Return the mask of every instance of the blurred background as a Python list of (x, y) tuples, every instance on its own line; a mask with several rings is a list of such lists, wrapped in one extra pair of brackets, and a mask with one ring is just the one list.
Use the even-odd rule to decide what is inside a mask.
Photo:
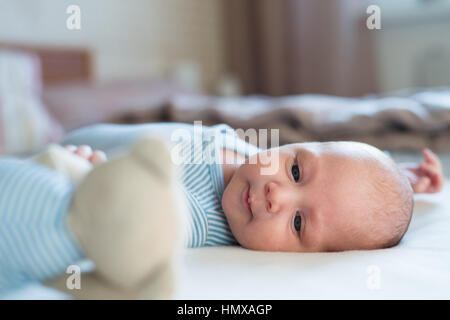
[[(438, 110), (448, 109), (448, 91), (442, 92), (450, 83), (450, 0), (182, 0), (66, 0), (0, 0), (0, 62), (1, 91), (4, 125), (2, 139), (4, 153), (22, 151), (50, 140), (58, 140), (64, 133), (83, 126), (99, 122), (133, 123), (159, 121), (192, 121), (194, 116), (207, 123), (228, 122), (231, 126), (282, 128), (282, 142), (307, 140), (348, 139), (367, 141), (391, 149), (417, 149), (431, 143), (446, 151), (446, 140), (431, 141), (437, 127), (448, 129), (449, 123), (424, 123), (436, 114), (424, 116), (430, 109), (418, 110), (416, 104), (428, 107), (423, 101), (438, 101)], [(356, 115), (377, 118), (381, 109), (408, 110), (407, 121), (402, 113), (394, 113), (389, 123), (403, 134), (411, 129), (415, 139), (404, 138), (402, 143), (386, 146), (378, 142), (386, 139), (386, 126), (375, 131), (365, 132), (365, 136), (343, 135), (341, 130), (325, 133), (316, 128), (331, 122), (308, 122), (318, 114), (344, 110), (343, 105), (351, 105), (353, 109), (341, 123), (351, 124)], [(277, 117), (289, 123), (246, 121), (278, 108), (291, 110), (290, 114)], [(381, 29), (370, 30), (367, 25), (369, 5), (378, 5)], [(28, 122), (39, 118), (41, 123), (52, 124), (52, 129), (19, 129), (19, 119), (28, 118)], [(32, 103), (16, 103), (19, 86), (23, 96), (39, 98)], [(418, 91), (439, 88), (439, 96), (417, 96)], [(430, 129), (418, 144), (417, 131), (420, 126)], [(378, 100), (391, 95), (404, 97), (400, 100)], [(38, 116), (36, 104), (48, 114)], [(333, 100), (324, 100), (324, 95), (338, 97)], [(69, 10), (71, 5), (76, 5), (80, 12)], [(414, 89), (400, 95), (399, 89)], [(197, 112), (185, 117), (192, 108)], [(25, 132), (35, 132), (31, 139)], [(368, 123), (356, 123), (362, 128)], [(292, 133), (299, 128), (301, 135)]]
[[(191, 88), (214, 94), (255, 93), (273, 95), (308, 93), (321, 93), (352, 96), (416, 86), (450, 85), (450, 0), (339, 0), (333, 1), (293, 0), (134, 0), (126, 2), (118, 0), (58, 0), (0, 0), (0, 42), (44, 46), (85, 48), (90, 54), (89, 76), (91, 80), (102, 82), (118, 79), (142, 77), (170, 77)], [(381, 10), (381, 30), (369, 30), (366, 26), (367, 6), (377, 4)], [(79, 5), (81, 17), (81, 30), (69, 30), (65, 24), (70, 15), (65, 10), (72, 4)]]

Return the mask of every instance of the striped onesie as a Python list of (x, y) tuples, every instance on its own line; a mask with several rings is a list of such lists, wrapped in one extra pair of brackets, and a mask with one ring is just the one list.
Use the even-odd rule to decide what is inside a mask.
[(222, 196), (225, 188), (221, 163), (220, 148), (226, 148), (247, 156), (258, 151), (256, 147), (246, 143), (238, 137), (228, 125), (218, 125), (205, 129), (200, 132), (192, 132), (193, 142), (189, 135), (184, 134), (176, 144), (179, 148), (181, 156), (180, 179), (181, 187), (187, 199), (190, 213), (188, 227), (186, 247), (194, 247), (238, 244), (230, 230), (223, 211), (221, 203)]
[[(36, 280), (41, 281), (54, 277), (64, 272), (68, 266), (84, 258), (77, 243), (68, 230), (65, 219), (74, 189), (71, 181), (59, 173), (31, 161), (4, 157), (0, 162), (0, 289), (10, 287), (28, 281)], [(189, 211), (185, 246), (190, 248), (204, 246), (233, 245), (237, 243), (230, 230), (221, 205), (221, 199), (225, 188), (224, 184), (220, 148), (229, 149), (248, 157), (260, 150), (239, 138), (228, 125), (219, 125), (208, 127), (203, 126), (200, 132), (194, 125), (170, 123), (140, 125), (114, 125), (104, 124), (84, 128), (71, 134), (62, 144), (90, 145), (95, 149), (103, 150), (109, 155), (114, 154), (114, 150), (125, 149), (142, 136), (153, 136), (165, 139), (172, 144), (171, 152), (177, 151), (179, 170), (178, 186), (186, 198)]]
[(65, 218), (69, 208), (74, 188), (72, 182), (60, 173), (28, 160), (9, 158), (2, 158), (0, 162), (0, 292), (4, 289), (29, 281), (49, 279), (64, 272), (68, 266), (75, 263), (83, 258), (80, 248), (68, 230)]

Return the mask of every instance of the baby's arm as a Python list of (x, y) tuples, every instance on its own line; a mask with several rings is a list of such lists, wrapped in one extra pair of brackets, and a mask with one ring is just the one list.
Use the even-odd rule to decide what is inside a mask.
[(422, 152), (425, 160), (420, 163), (400, 163), (399, 167), (408, 178), (415, 193), (436, 193), (442, 190), (445, 178), (444, 179), (441, 161), (438, 156), (428, 149), (424, 149)]

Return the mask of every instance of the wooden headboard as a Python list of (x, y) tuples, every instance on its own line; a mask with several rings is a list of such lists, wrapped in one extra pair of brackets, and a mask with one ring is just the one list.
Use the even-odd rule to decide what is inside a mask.
[(19, 50), (35, 54), (40, 57), (44, 84), (57, 84), (71, 82), (90, 81), (92, 77), (91, 59), (91, 55), (88, 49), (73, 48), (36, 46), (16, 44), (0, 43), (0, 49), (6, 49)]

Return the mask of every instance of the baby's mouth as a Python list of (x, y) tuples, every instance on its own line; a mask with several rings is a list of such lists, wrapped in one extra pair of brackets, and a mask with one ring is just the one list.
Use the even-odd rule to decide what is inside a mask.
[(250, 194), (250, 187), (249, 187), (244, 191), (243, 196), (243, 201), (244, 205), (247, 209), (247, 210), (253, 217), (253, 214), (250, 203), (249, 204)]

